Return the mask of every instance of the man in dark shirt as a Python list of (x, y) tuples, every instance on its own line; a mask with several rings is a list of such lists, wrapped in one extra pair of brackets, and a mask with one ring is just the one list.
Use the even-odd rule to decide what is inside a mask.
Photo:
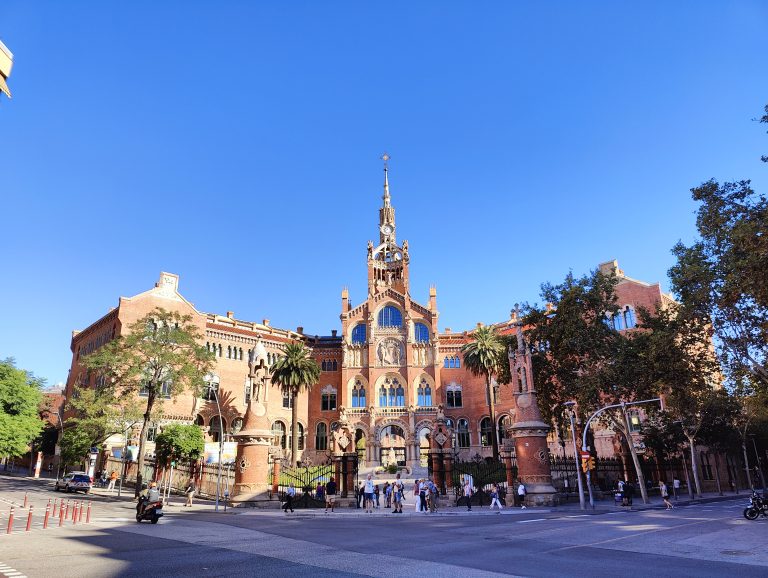
[(334, 510), (337, 487), (334, 477), (331, 477), (330, 481), (325, 485), (326, 505), (325, 512), (328, 512), (329, 505), (332, 513)]

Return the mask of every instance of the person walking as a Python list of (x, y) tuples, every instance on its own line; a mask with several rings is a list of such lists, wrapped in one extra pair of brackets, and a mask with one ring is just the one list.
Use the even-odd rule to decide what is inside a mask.
[(659, 482), (660, 493), (665, 505), (667, 510), (675, 508), (669, 499), (669, 494), (667, 486), (663, 480)]
[(285, 503), (283, 507), (284, 512), (286, 513), (290, 507), (291, 512), (294, 512), (292, 505), (293, 498), (295, 495), (295, 488), (293, 483), (290, 484), (285, 494), (286, 499)]
[(369, 473), (365, 482), (364, 491), (364, 506), (366, 513), (372, 513), (373, 508), (374, 492), (374, 485), (372, 479), (372, 475)]
[(185, 491), (186, 497), (186, 503), (183, 505), (186, 507), (192, 507), (194, 494), (196, 490), (194, 480), (190, 480), (190, 481)]
[(420, 488), (420, 480), (417, 479), (414, 484), (413, 493), (415, 501), (415, 511), (420, 513), (421, 509), (421, 504), (419, 492)]
[(680, 488), (681, 488), (681, 483), (679, 479), (675, 476), (673, 479), (673, 492), (674, 498), (677, 502)]
[[(334, 477), (331, 477), (329, 481), (325, 487), (325, 498), (326, 502), (325, 513), (329, 512), (328, 511), (328, 507), (330, 506), (332, 514), (334, 510), (337, 488), (336, 482)], [(358, 502), (358, 509), (359, 507), (359, 500)]]
[(114, 491), (115, 484), (118, 477), (117, 472), (113, 470), (110, 474), (107, 488), (110, 493)]
[(633, 484), (627, 480), (624, 484), (624, 494), (626, 497), (627, 502), (627, 506), (631, 508), (633, 504), (633, 498), (635, 489)]
[(525, 500), (527, 493), (527, 489), (522, 481), (520, 481), (518, 486), (517, 491), (518, 498), (520, 502), (520, 509), (526, 509)]
[(400, 478), (400, 474), (398, 473), (392, 487), (392, 493), (394, 501), (394, 508), (393, 513), (402, 513), (402, 505), (404, 490), (404, 485)]
[(467, 507), (467, 511), (471, 511), (471, 499), (473, 492), (472, 484), (469, 478), (466, 478), (463, 490), (464, 492), (464, 496), (466, 500)]
[(380, 489), (378, 484), (377, 483), (374, 487), (374, 494), (375, 508), (379, 510), (380, 504)]
[(432, 479), (429, 479), (427, 485), (428, 485), (429, 507), (431, 513), (436, 513), (438, 505), (439, 491), (437, 486)]
[(315, 492), (315, 499), (319, 500), (320, 501), (324, 501), (324, 487), (322, 483), (318, 482)]
[(497, 484), (493, 484), (491, 491), (491, 503), (488, 509), (493, 509), (495, 503), (497, 505), (499, 510), (504, 509), (499, 499), (499, 488)]
[(426, 480), (422, 479), (419, 483), (419, 491), (420, 511), (424, 512), (425, 514), (428, 513), (427, 498), (427, 485)]
[(392, 502), (392, 496), (391, 494), (392, 490), (392, 486), (388, 480), (385, 484), (383, 489), (385, 502), (385, 508), (391, 508)]

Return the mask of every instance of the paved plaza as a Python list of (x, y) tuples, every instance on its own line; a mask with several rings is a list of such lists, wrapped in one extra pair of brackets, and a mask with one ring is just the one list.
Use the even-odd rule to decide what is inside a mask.
[[(546, 509), (506, 509), (500, 514), (483, 509), (444, 508), (437, 516), (409, 512), (399, 517), (381, 510), (369, 516), (350, 509), (326, 515), (320, 511), (298, 511), (287, 515), (279, 511), (242, 510), (214, 513), (210, 502), (199, 502), (190, 512), (178, 497), (160, 524), (136, 524), (132, 519), (133, 502), (97, 491), (93, 498), (93, 518), (90, 524), (43, 529), (37, 526), (27, 533), (20, 524), (13, 535), (0, 535), (0, 573), (9, 576), (93, 577), (154, 575), (161, 576), (483, 576), (506, 575), (531, 576), (616, 576), (630, 571), (637, 576), (764, 576), (768, 570), (768, 555), (764, 548), (766, 521), (748, 522), (741, 515), (747, 494), (691, 504), (681, 501), (676, 509), (666, 512), (657, 504), (627, 512), (602, 501), (594, 512), (582, 513), (576, 505)], [(50, 482), (0, 476), (0, 496), (4, 513), (10, 501), (19, 504), (27, 491), (31, 503), (39, 505), (58, 495), (49, 490)]]

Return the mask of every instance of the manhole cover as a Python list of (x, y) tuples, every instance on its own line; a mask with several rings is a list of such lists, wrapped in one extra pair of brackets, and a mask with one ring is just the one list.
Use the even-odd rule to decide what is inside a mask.
[(753, 554), (754, 553), (750, 551), (736, 550), (724, 550), (719, 553), (726, 555), (735, 556), (748, 556)]

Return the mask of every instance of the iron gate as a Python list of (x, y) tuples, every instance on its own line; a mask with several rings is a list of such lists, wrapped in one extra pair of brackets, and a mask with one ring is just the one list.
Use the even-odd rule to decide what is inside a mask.
[(284, 501), (287, 490), (292, 484), (296, 492), (293, 502), (293, 508), (316, 508), (325, 507), (324, 495), (325, 491), (325, 485), (335, 474), (334, 464), (323, 464), (281, 469), (279, 478), (278, 489), (279, 500)]
[(491, 488), (495, 483), (499, 488), (502, 500), (507, 492), (507, 478), (505, 464), (499, 461), (476, 459), (469, 461), (457, 461), (453, 463), (452, 480), (457, 506), (466, 505), (466, 498), (463, 494), (464, 483), (468, 476), (475, 491), (471, 499), (471, 504), (481, 506), (490, 504), (491, 500), (490, 495)]

